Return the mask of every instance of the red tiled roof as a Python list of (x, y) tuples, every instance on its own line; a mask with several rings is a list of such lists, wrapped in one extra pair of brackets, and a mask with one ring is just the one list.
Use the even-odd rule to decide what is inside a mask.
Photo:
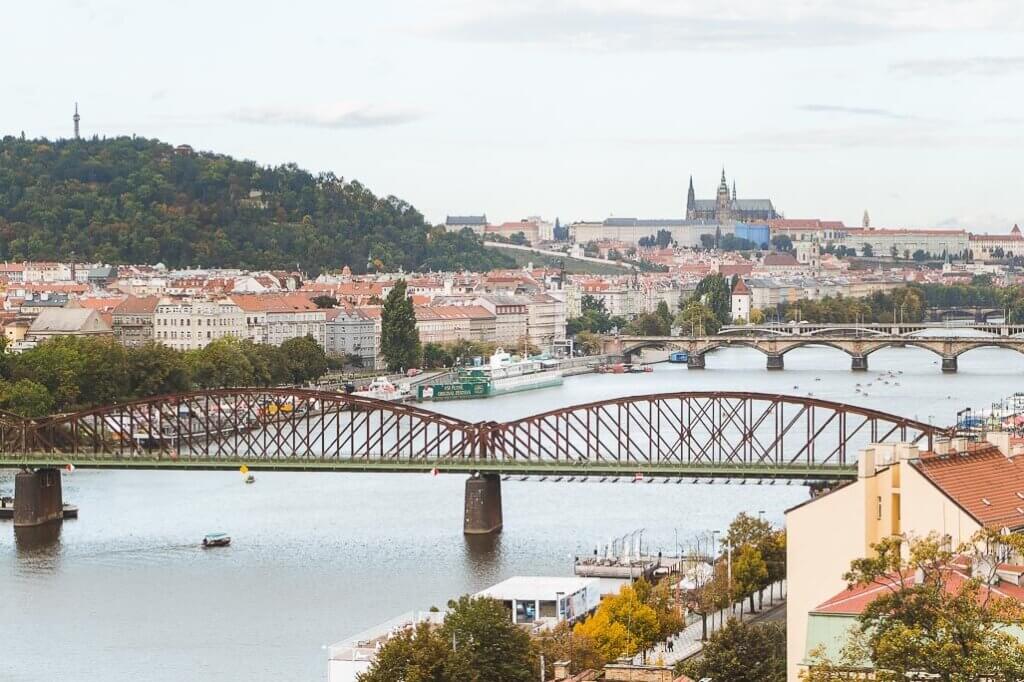
[(763, 264), (765, 266), (781, 266), (792, 267), (800, 265), (796, 258), (791, 254), (777, 253), (768, 254), (764, 257)]
[(319, 310), (305, 294), (292, 293), (279, 295), (273, 294), (250, 294), (242, 295), (236, 294), (231, 296), (231, 300), (243, 310), (250, 312), (279, 312), (312, 311)]
[[(842, 615), (859, 615), (866, 607), (883, 594), (890, 592), (890, 586), (902, 584), (909, 586), (913, 584), (915, 578), (912, 572), (907, 571), (902, 574), (892, 573), (887, 576), (886, 584), (873, 584), (865, 586), (860, 585), (844, 590), (812, 609), (812, 613)], [(1024, 601), (1024, 588), (1004, 580), (992, 586), (982, 586), (978, 599), (993, 598), (1008, 598), (1019, 602)], [(951, 593), (958, 593), (962, 587), (970, 578), (970, 569), (966, 564), (966, 559), (962, 559), (945, 569), (944, 588)], [(1014, 572), (1011, 565), (1000, 565), (998, 569)]]
[(735, 287), (733, 287), (732, 292), (733, 295), (748, 295), (751, 293), (749, 287), (745, 283), (742, 277), (737, 280)]
[(1008, 458), (994, 445), (986, 443), (974, 443), (966, 452), (944, 455), (926, 454), (914, 466), (920, 473), (981, 524), (991, 528), (1015, 528), (1024, 526), (1024, 461), (1018, 461), (1024, 458)]
[(117, 315), (134, 314), (152, 314), (160, 300), (160, 296), (148, 296), (142, 297), (128, 296), (114, 308), (113, 313)]

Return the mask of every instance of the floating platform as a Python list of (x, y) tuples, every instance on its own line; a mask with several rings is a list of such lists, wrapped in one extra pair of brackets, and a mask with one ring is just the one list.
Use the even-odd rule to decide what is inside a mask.
[[(13, 520), (14, 516), (14, 509), (13, 498), (0, 498), (0, 520)], [(79, 510), (77, 506), (69, 504), (64, 504), (62, 519), (77, 519), (79, 514)]]

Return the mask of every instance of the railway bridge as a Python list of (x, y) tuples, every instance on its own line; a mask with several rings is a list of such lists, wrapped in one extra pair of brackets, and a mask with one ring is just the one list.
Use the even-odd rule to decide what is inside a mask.
[(915, 336), (910, 334), (874, 333), (847, 335), (800, 333), (782, 333), (766, 330), (762, 333), (741, 334), (729, 329), (729, 333), (701, 336), (660, 337), (648, 336), (620, 336), (605, 343), (605, 352), (617, 352), (627, 357), (634, 356), (646, 348), (687, 351), (689, 369), (705, 369), (705, 354), (719, 348), (750, 347), (766, 355), (766, 365), (769, 370), (784, 370), (784, 355), (793, 349), (810, 346), (825, 346), (838, 349), (850, 355), (852, 371), (867, 371), (869, 355), (884, 348), (913, 346), (931, 351), (941, 358), (941, 370), (947, 373), (955, 373), (958, 368), (958, 358), (968, 351), (984, 347), (1007, 348), (1024, 354), (1024, 338), (1008, 336), (975, 337), (963, 336)]
[(505, 422), (470, 422), (415, 406), (323, 391), (255, 388), (215, 390), (157, 397), (39, 419), (0, 415), (0, 468), (20, 468), (15, 487), (15, 524), (34, 525), (60, 517), (62, 468), (173, 470), (238, 469), (324, 472), (459, 473), (466, 475), (464, 529), (468, 533), (490, 533), (502, 528), (501, 479), (510, 475), (537, 476), (564, 482), (591, 480), (610, 481), (829, 481), (856, 477), (856, 453), (873, 442), (911, 442), (930, 450), (934, 438), (950, 437), (951, 430), (863, 407), (810, 398), (746, 392), (690, 392), (629, 396), (562, 408)]

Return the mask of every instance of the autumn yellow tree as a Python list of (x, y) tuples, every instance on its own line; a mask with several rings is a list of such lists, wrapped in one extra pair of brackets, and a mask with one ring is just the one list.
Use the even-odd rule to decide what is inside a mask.
[[(660, 632), (658, 616), (654, 609), (641, 599), (637, 589), (627, 584), (617, 594), (605, 598), (591, 617), (575, 626), (574, 633), (590, 638), (606, 661), (610, 661), (622, 656), (631, 656), (647, 649), (659, 638)], [(639, 590), (645, 594), (650, 594), (650, 585), (638, 584)]]

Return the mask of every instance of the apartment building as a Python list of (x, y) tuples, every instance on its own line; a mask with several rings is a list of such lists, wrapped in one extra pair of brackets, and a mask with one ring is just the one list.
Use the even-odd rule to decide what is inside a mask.
[(121, 344), (128, 346), (134, 346), (141, 345), (154, 339), (154, 317), (156, 308), (161, 298), (157, 296), (148, 296), (142, 297), (128, 296), (113, 309), (112, 316), (112, 324), (114, 336)]
[(165, 297), (157, 305), (154, 312), (154, 337), (157, 341), (177, 350), (190, 350), (204, 347), (212, 341), (227, 336), (242, 338), (248, 336), (244, 313), (240, 307), (230, 299), (202, 300), (176, 299)]
[(497, 316), (485, 307), (476, 305), (464, 306), (447, 306), (415, 306), (418, 332), (422, 343), (446, 343), (464, 339), (474, 341), (494, 341)]
[(374, 368), (379, 351), (379, 339), (374, 318), (354, 308), (335, 308), (326, 311), (324, 351), (331, 356), (341, 356), (348, 355), (360, 357), (364, 368)]
[(553, 344), (565, 341), (566, 327), (565, 301), (549, 293), (539, 293), (529, 297), (527, 328), (527, 332), (530, 342), (540, 347), (542, 351), (549, 350)]
[(326, 347), (325, 334), (326, 312), (313, 304), (309, 297), (303, 294), (293, 293), (289, 294), (245, 295), (234, 295), (229, 298), (243, 311), (246, 331), (245, 336), (254, 342), (278, 345), (289, 339), (310, 336), (322, 347)]
[[(910, 444), (873, 444), (859, 454), (858, 479), (786, 511), (788, 591), (787, 606), (787, 681), (798, 682), (811, 652), (819, 648), (836, 655), (850, 628), (855, 626), (855, 616), (869, 601), (856, 591), (847, 591), (843, 575), (852, 560), (871, 555), (871, 545), (886, 537), (902, 534), (922, 538), (933, 532), (950, 538), (953, 547), (968, 541), (982, 528), (1009, 533), (1024, 532), (1024, 475), (1019, 462), (1024, 453), (1024, 442), (1006, 432), (990, 432), (981, 443), (959, 438), (935, 443), (933, 451), (925, 452)], [(1019, 582), (1021, 572), (1008, 565), (992, 588), (1011, 587)]]

